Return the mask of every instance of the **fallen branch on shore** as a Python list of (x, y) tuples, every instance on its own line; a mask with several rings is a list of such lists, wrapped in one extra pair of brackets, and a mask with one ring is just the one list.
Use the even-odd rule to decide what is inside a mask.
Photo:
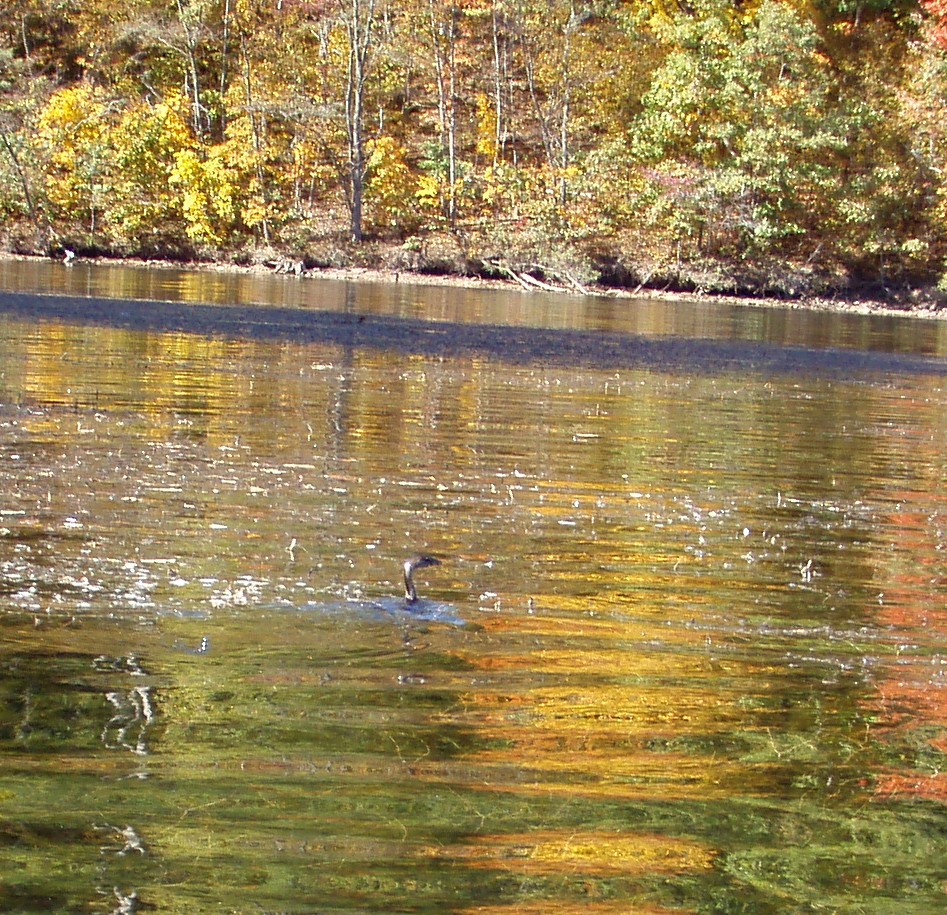
[[(484, 261), (484, 265), (502, 275), (515, 281), (523, 288), (528, 291), (537, 290), (558, 293), (566, 292), (575, 294), (588, 295), (595, 294), (569, 272), (540, 264), (532, 264), (525, 270), (516, 270), (497, 259), (489, 259)], [(546, 278), (550, 277), (558, 281), (554, 283), (539, 279), (532, 273), (538, 273)]]

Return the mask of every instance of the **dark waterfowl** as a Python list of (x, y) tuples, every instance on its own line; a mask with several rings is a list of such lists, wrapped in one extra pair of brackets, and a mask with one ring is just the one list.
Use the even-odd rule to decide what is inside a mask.
[(418, 599), (417, 593), (413, 580), (413, 574), (416, 569), (432, 566), (441, 565), (440, 560), (430, 555), (420, 554), (405, 560), (403, 564), (404, 583), (405, 591), (405, 599), (410, 604), (415, 603)]

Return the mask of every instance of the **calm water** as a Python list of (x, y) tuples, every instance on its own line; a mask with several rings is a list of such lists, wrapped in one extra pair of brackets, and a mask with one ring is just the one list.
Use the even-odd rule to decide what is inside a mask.
[[(111, 303), (95, 320), (34, 318), (0, 300), (0, 907), (12, 912), (576, 913), (764, 912), (941, 913), (947, 904), (947, 347), (944, 324), (730, 308), (145, 270), (0, 264), (2, 288), (213, 304), (221, 319), (193, 328), (125, 318), (172, 308)], [(445, 561), (419, 573), (420, 607), (398, 601), (401, 558), (422, 549)], [(231, 320), (234, 304), (277, 306), (317, 329), (300, 337), (271, 327), (259, 308)], [(356, 343), (320, 335), (340, 313), (362, 330)], [(585, 333), (629, 357), (596, 360)], [(503, 355), (515, 329), (532, 348)], [(467, 326), (476, 343), (453, 347)]]

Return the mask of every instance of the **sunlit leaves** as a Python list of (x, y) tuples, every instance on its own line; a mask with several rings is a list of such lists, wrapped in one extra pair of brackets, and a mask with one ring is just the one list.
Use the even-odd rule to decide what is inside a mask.
[(675, 210), (690, 209), (697, 221), (702, 243), (714, 247), (748, 243), (766, 245), (775, 239), (804, 233), (809, 204), (830, 179), (830, 164), (847, 145), (847, 112), (836, 110), (827, 63), (818, 55), (815, 29), (782, 4), (764, 3), (746, 25), (733, 23), (725, 10), (703, 19), (681, 19), (672, 26), (674, 47), (655, 76), (631, 139), (642, 157), (668, 176), (668, 162), (676, 161), (689, 172), (690, 200), (677, 193)]
[(177, 155), (169, 179), (172, 187), (180, 189), (182, 193), (181, 203), (186, 224), (186, 235), (198, 243), (220, 244), (226, 236), (226, 230), (233, 222), (235, 215), (234, 188), (230, 181), (226, 163), (216, 147), (206, 159), (201, 159), (193, 150), (185, 149)]
[(111, 186), (110, 203), (107, 216), (116, 238), (140, 244), (150, 238), (172, 238), (182, 231), (180, 199), (171, 179), (179, 156), (192, 146), (193, 141), (187, 119), (188, 104), (184, 96), (172, 94), (167, 101), (152, 106), (144, 103), (127, 110), (116, 124), (111, 136), (115, 167)]
[(58, 214), (81, 221), (94, 232), (96, 216), (104, 204), (105, 175), (110, 161), (108, 137), (108, 100), (102, 93), (83, 85), (60, 90), (52, 96), (39, 117), (36, 146), (47, 162), (46, 196)]
[(181, 113), (183, 102), (173, 96), (158, 105), (139, 104), (121, 111), (119, 104), (92, 87), (80, 86), (62, 90), (52, 96), (39, 117), (36, 146), (48, 163), (45, 193), (61, 218), (79, 221), (82, 229), (92, 237), (102, 231), (111, 231), (116, 241), (136, 241), (155, 232), (175, 233), (181, 227), (175, 223), (179, 203), (169, 183), (177, 154), (189, 147), (192, 137)]
[(368, 175), (365, 191), (366, 201), (370, 205), (372, 221), (379, 226), (397, 226), (408, 229), (416, 224), (416, 201), (419, 183), (406, 162), (406, 150), (390, 138), (380, 138), (369, 144)]

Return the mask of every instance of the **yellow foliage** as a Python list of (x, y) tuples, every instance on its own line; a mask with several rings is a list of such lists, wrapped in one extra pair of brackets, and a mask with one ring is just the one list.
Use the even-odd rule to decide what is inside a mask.
[(48, 199), (68, 217), (86, 221), (94, 211), (97, 192), (109, 159), (107, 152), (107, 100), (101, 92), (89, 86), (79, 85), (58, 91), (51, 96), (39, 117), (34, 141), (37, 151), (46, 162), (46, 191)]
[(417, 188), (415, 196), (417, 200), (425, 209), (436, 212), (440, 204), (440, 188), (439, 183), (436, 178), (430, 175), (421, 175), (417, 180)]
[(55, 143), (60, 147), (74, 148), (99, 136), (103, 128), (102, 118), (105, 111), (105, 100), (100, 92), (85, 84), (59, 90), (50, 97), (38, 120), (38, 132), (41, 140)]
[(493, 103), (485, 94), (481, 93), (477, 99), (477, 129), (476, 152), (492, 160), (496, 158), (497, 148), (496, 137), (497, 123), (496, 110)]
[(197, 148), (187, 120), (187, 100), (179, 93), (172, 93), (158, 104), (140, 103), (126, 110), (109, 135), (113, 156), (108, 216), (118, 237), (135, 238), (145, 235), (177, 231), (182, 211), (179, 195), (171, 180), (181, 153)]
[(382, 137), (369, 144), (368, 177), (365, 187), (365, 201), (369, 204), (372, 221), (377, 225), (402, 227), (417, 220), (413, 203), (418, 199), (419, 182), (406, 162), (407, 150), (391, 137)]
[[(229, 119), (227, 127), (225, 141), (209, 150), (207, 155), (209, 172), (222, 172), (218, 179), (210, 173), (205, 177), (219, 184), (218, 218), (232, 224), (239, 217), (243, 224), (251, 228), (259, 226), (274, 217), (261, 176), (265, 170), (268, 151), (266, 147), (259, 149), (258, 141), (254, 134), (254, 124), (250, 113), (244, 113)], [(208, 241), (215, 233), (209, 232)]]
[(187, 116), (188, 102), (180, 92), (173, 92), (157, 104), (140, 103), (127, 108), (111, 136), (111, 141), (120, 162), (136, 161), (140, 165), (152, 168), (170, 168), (177, 151), (195, 144)]
[(184, 149), (177, 154), (170, 176), (170, 184), (180, 190), (182, 207), (187, 237), (199, 243), (218, 244), (223, 241), (236, 216), (235, 189), (229, 178), (229, 170), (223, 158), (226, 150), (219, 146), (210, 148), (202, 159), (194, 149)]

